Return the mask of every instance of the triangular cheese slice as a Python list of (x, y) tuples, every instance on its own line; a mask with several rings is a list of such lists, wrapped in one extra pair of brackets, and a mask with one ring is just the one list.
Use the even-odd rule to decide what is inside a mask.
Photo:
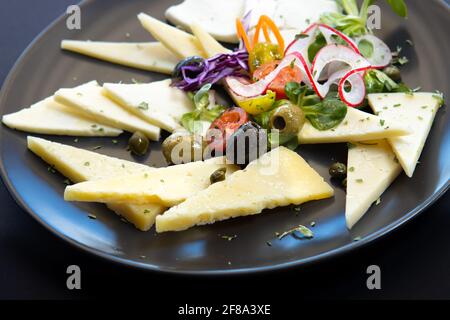
[(139, 13), (138, 18), (142, 25), (147, 31), (151, 33), (154, 38), (159, 41), (168, 49), (179, 58), (182, 59), (193, 56), (197, 56), (206, 57), (206, 55), (201, 48), (199, 41), (196, 37), (183, 31), (158, 20), (144, 13)]
[(95, 81), (93, 81), (72, 89), (60, 89), (55, 94), (55, 100), (72, 108), (78, 112), (101, 123), (132, 132), (140, 131), (150, 139), (157, 141), (160, 136), (160, 128), (157, 127), (129, 112), (113, 101), (107, 98), (103, 93), (103, 88)]
[(142, 174), (102, 180), (85, 182), (67, 187), (65, 193), (65, 200), (72, 201), (97, 202), (116, 202), (140, 204), (147, 203), (157, 203), (169, 207), (177, 204), (185, 200), (201, 190), (207, 188), (210, 184), (210, 175), (219, 169), (226, 168), (227, 176), (239, 169), (235, 166), (225, 164), (225, 157), (206, 160), (162, 168), (152, 171), (151, 175)]
[(207, 32), (197, 23), (191, 25), (192, 31), (199, 41), (202, 47), (204, 52), (206, 53), (207, 57), (211, 57), (215, 56), (219, 54), (228, 54), (232, 51), (224, 47)]
[[(46, 140), (39, 138), (28, 136), (28, 148), (37, 155), (73, 182), (77, 183), (90, 180), (96, 180), (103, 179), (125, 175), (151, 173), (154, 169), (150, 167), (132, 162), (110, 157), (93, 152)], [(136, 205), (119, 203), (107, 203), (108, 207), (127, 220), (139, 229), (143, 231), (149, 230), (154, 223), (156, 216), (165, 212), (165, 207), (155, 204)]]
[(166, 18), (174, 25), (183, 27), (186, 30), (190, 30), (193, 23), (198, 23), (210, 34), (217, 40), (226, 42), (237, 43), (238, 41), (235, 22), (237, 18), (243, 16), (244, 0), (237, 0), (215, 1), (213, 3), (209, 0), (186, 0), (180, 4), (168, 8), (165, 14)]
[(103, 125), (80, 116), (72, 112), (70, 108), (55, 101), (52, 96), (34, 104), (28, 108), (23, 109), (17, 112), (3, 116), (2, 121), (5, 125), (11, 128), (27, 132), (43, 134), (78, 136), (118, 136), (123, 131), (109, 126)]
[(249, 164), (246, 169), (235, 173), (224, 181), (216, 183), (192, 196), (179, 205), (168, 210), (163, 218), (157, 218), (156, 227), (157, 232), (174, 231), (181, 231), (196, 225), (202, 225), (240, 216), (259, 214), (264, 209), (270, 209), (280, 206), (286, 206), (292, 204), (298, 205), (307, 201), (323, 199), (333, 196), (333, 190), (315, 170), (309, 166), (305, 160), (295, 152), (283, 147), (275, 149)]
[(385, 119), (359, 110), (354, 108), (348, 108), (347, 114), (344, 120), (335, 128), (328, 130), (321, 131), (313, 127), (309, 121), (306, 122), (303, 128), (298, 135), (299, 143), (304, 144), (335, 143), (361, 141), (382, 139), (402, 135), (408, 134), (409, 132), (405, 126), (392, 120)]
[(348, 151), (347, 176), (347, 190), (345, 215), (348, 228), (352, 228), (363, 216), (374, 202), (378, 199), (397, 177), (401, 171), (401, 167), (397, 159), (390, 146), (386, 140), (380, 140), (354, 144)]
[(64, 40), (60, 43), (62, 49), (78, 53), (102, 60), (134, 68), (163, 73), (168, 74), (172, 73), (179, 59), (160, 43), (156, 42), (151, 42), (133, 43), (85, 41), (69, 40)]
[(121, 84), (105, 83), (103, 86), (105, 90), (105, 94), (110, 98), (131, 112), (143, 119), (158, 126), (172, 133), (178, 127), (180, 127), (180, 121), (183, 114), (191, 112), (193, 108), (193, 103), (186, 93), (179, 89), (171, 86), (171, 79), (145, 84)]
[(443, 100), (441, 95), (434, 93), (392, 93), (388, 94), (370, 94), (368, 97), (370, 105), (375, 113), (386, 120), (400, 122), (409, 128), (411, 134), (405, 136), (389, 138), (389, 142), (408, 177), (412, 177), (434, 120), (437, 111), (441, 105)]

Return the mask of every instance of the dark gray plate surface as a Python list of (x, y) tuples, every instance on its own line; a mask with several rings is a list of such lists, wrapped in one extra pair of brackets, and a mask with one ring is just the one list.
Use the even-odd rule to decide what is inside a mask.
[[(20, 205), (51, 231), (84, 250), (118, 262), (146, 269), (200, 274), (261, 271), (300, 265), (344, 252), (367, 243), (393, 230), (420, 212), (448, 189), (450, 173), (450, 121), (446, 106), (438, 114), (414, 177), (410, 180), (404, 175), (400, 176), (383, 196), (381, 204), (373, 207), (351, 232), (345, 226), (344, 209), (345, 193), (337, 184), (335, 198), (304, 204), (300, 213), (290, 208), (279, 208), (254, 217), (241, 218), (204, 227), (194, 228), (185, 232), (156, 235), (153, 230), (143, 233), (122, 222), (102, 205), (66, 203), (63, 199), (64, 184), (62, 175), (48, 173), (47, 165), (26, 149), (26, 134), (1, 127), (0, 142), (1, 169), (4, 181)], [(17, 62), (3, 86), (0, 98), (1, 115), (14, 112), (52, 94), (61, 87), (70, 87), (95, 79), (101, 82), (129, 82), (133, 79), (146, 82), (165, 78), (160, 75), (118, 66), (58, 50), (60, 41), (64, 39), (127, 41), (147, 41), (149, 37), (139, 24), (135, 16), (142, 11), (162, 19), (164, 10), (175, 1), (85, 1), (82, 6), (82, 31), (67, 31), (64, 19), (59, 19), (36, 39)], [(450, 77), (447, 65), (450, 49), (447, 33), (450, 27), (450, 15), (447, 6), (437, 1), (408, 1), (411, 16), (405, 21), (396, 17), (387, 8), (382, 11), (382, 29), (378, 33), (393, 48), (401, 44), (404, 54), (412, 61), (403, 70), (404, 79), (412, 87), (420, 86), (425, 90), (438, 90), (449, 96)], [(100, 153), (155, 166), (164, 166), (158, 143), (152, 143), (150, 155), (144, 159), (134, 159), (125, 150), (128, 135), (123, 134), (115, 146), (109, 138), (80, 138), (76, 144), (71, 137), (43, 136), (48, 139), (88, 149), (101, 145)], [(341, 145), (299, 147), (299, 152), (323, 177), (328, 177), (327, 168), (335, 160), (346, 161), (346, 147)], [(316, 221), (314, 240), (298, 240), (291, 237), (276, 241), (274, 234), (300, 224), (308, 225), (312, 221)], [(220, 235), (238, 235), (233, 241), (224, 240)], [(87, 217), (88, 213), (95, 213), (98, 219), (93, 221)], [(416, 44), (412, 47), (404, 42), (409, 38)], [(361, 237), (362, 241), (354, 242), (354, 237)]]

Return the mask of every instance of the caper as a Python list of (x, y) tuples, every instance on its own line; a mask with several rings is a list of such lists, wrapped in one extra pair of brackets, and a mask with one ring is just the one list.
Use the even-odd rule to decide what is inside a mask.
[(342, 182), (342, 186), (345, 188), (347, 188), (347, 178), (345, 178)]
[(270, 129), (275, 129), (279, 130), (280, 134), (297, 134), (302, 128), (305, 122), (305, 116), (302, 110), (298, 107), (287, 101), (286, 103), (273, 110), (270, 116), (269, 123)]
[(208, 143), (200, 136), (195, 136), (186, 131), (179, 131), (174, 133), (164, 140), (162, 144), (162, 148), (163, 154), (167, 162), (175, 164), (192, 162), (193, 161), (202, 160), (204, 151)]
[(394, 81), (401, 81), (401, 73), (400, 69), (397, 66), (391, 65), (384, 68), (383, 72)]
[(149, 145), (149, 141), (147, 137), (142, 133), (138, 131), (137, 130), (130, 138), (128, 142), (129, 150), (133, 153), (139, 156), (142, 156), (146, 154), (148, 150)]
[(347, 175), (347, 169), (346, 165), (342, 163), (337, 162), (333, 164), (332, 164), (330, 168), (329, 169), (329, 173), (332, 178), (341, 179), (345, 179)]
[(226, 168), (221, 168), (219, 169), (218, 169), (211, 174), (210, 179), (211, 184), (213, 184), (217, 182), (223, 181), (225, 180), (226, 172)]

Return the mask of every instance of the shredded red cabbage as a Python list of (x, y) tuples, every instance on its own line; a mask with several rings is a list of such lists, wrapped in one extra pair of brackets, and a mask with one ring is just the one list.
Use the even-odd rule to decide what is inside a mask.
[(193, 64), (185, 65), (180, 68), (181, 79), (172, 79), (172, 85), (185, 91), (194, 91), (199, 90), (204, 84), (214, 84), (226, 77), (231, 76), (243, 76), (249, 71), (248, 62), (248, 52), (245, 50), (239, 50), (229, 54), (220, 54), (208, 59), (204, 59)]

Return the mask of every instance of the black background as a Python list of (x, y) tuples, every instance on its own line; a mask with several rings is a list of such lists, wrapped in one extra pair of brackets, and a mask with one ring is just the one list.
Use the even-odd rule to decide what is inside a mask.
[[(162, 294), (174, 303), (270, 303), (277, 297), (286, 295), (296, 299), (450, 299), (450, 197), (448, 193), (421, 215), (405, 226), (373, 244), (344, 256), (306, 267), (276, 273), (234, 277), (185, 277), (137, 271), (104, 261), (73, 248), (54, 236), (35, 221), (15, 203), (2, 183), (0, 187), (0, 299), (43, 299), (130, 298), (136, 296), (152, 301)], [(16, 59), (37, 34), (66, 9), (75, 0), (2, 0), (0, 6), (0, 84), (4, 80)], [(73, 264), (80, 265), (82, 272), (82, 290), (69, 291), (66, 287), (66, 267)], [(380, 266), (382, 273), (382, 290), (369, 291), (366, 286), (367, 267), (373, 264)]]

